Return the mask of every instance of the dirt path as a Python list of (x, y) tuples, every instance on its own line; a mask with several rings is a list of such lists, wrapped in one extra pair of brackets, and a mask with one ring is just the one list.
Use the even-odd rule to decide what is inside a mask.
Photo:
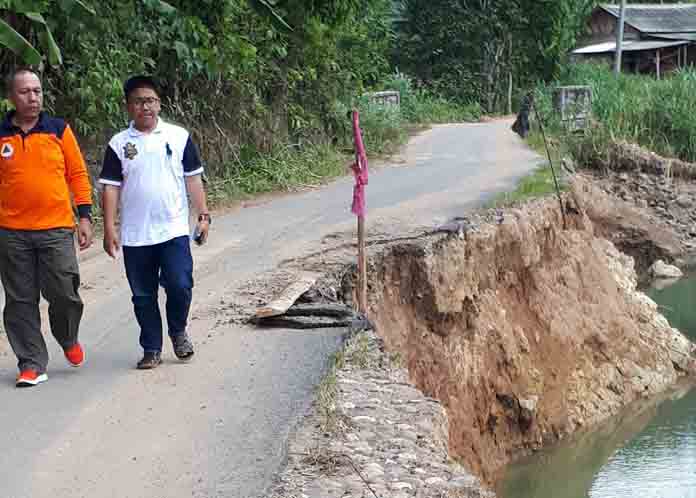
[[(281, 464), (288, 431), (307, 408), (328, 357), (341, 343), (341, 331), (256, 330), (233, 321), (263, 297), (264, 290), (254, 282), (272, 269), (281, 281), (286, 272), (276, 269), (281, 262), (342, 242), (355, 223), (348, 209), (353, 182), (344, 178), (320, 190), (282, 198), (231, 213), (214, 221), (210, 245), (195, 249), (196, 283), (191, 331), (199, 351), (192, 365), (177, 364), (169, 350), (165, 351), (165, 364), (155, 371), (143, 373), (132, 369), (140, 354), (122, 262), (110, 261), (95, 249), (82, 263), (86, 309), (81, 336), (88, 352), (88, 364), (77, 372), (66, 366), (51, 339), (50, 381), (36, 390), (16, 390), (13, 386), (15, 367), (13, 355), (0, 355), (0, 449), (0, 495), (4, 498), (173, 498), (260, 497)], [(506, 188), (540, 162), (509, 130), (509, 121), (482, 124), (439, 126), (414, 138), (399, 159), (372, 174), (368, 191), (371, 235), (392, 234), (420, 227), (430, 227), (466, 210), (498, 190)]]

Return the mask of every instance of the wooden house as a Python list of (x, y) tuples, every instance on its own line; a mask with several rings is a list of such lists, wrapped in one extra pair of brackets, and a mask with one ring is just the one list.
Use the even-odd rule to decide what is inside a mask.
[[(696, 63), (696, 4), (627, 4), (625, 16), (624, 41), (622, 48), (622, 70), (626, 72), (643, 73), (652, 73), (658, 77), (679, 68)], [(619, 22), (620, 5), (602, 4), (594, 9), (587, 23), (587, 29), (579, 47), (571, 53), (575, 59), (612, 61), (616, 50), (616, 32)]]

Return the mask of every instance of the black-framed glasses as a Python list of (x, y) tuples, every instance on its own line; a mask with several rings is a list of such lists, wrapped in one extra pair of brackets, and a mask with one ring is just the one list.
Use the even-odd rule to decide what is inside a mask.
[(160, 102), (160, 99), (155, 97), (137, 97), (130, 99), (130, 103), (138, 107), (151, 107)]

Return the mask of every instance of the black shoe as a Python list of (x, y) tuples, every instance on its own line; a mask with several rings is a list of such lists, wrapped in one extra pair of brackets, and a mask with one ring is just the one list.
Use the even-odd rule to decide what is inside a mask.
[(139, 361), (137, 365), (137, 369), (145, 370), (149, 369), (153, 369), (160, 365), (162, 361), (161, 358), (161, 353), (157, 352), (145, 352), (143, 358)]
[(171, 338), (175, 354), (179, 359), (185, 361), (189, 360), (193, 357), (194, 353), (193, 346), (187, 334), (185, 332), (177, 336)]

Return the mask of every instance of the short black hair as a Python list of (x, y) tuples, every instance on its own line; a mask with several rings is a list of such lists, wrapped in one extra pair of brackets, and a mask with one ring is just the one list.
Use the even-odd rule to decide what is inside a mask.
[(18, 66), (11, 71), (8, 75), (5, 80), (5, 93), (8, 95), (13, 91), (14, 83), (18, 75), (25, 73), (35, 74), (41, 80), (40, 72), (29, 66)]
[(125, 82), (123, 89), (126, 100), (127, 100), (132, 92), (138, 89), (145, 88), (152, 89), (159, 97), (159, 89), (157, 83), (153, 77), (142, 75), (138, 75), (130, 78)]

